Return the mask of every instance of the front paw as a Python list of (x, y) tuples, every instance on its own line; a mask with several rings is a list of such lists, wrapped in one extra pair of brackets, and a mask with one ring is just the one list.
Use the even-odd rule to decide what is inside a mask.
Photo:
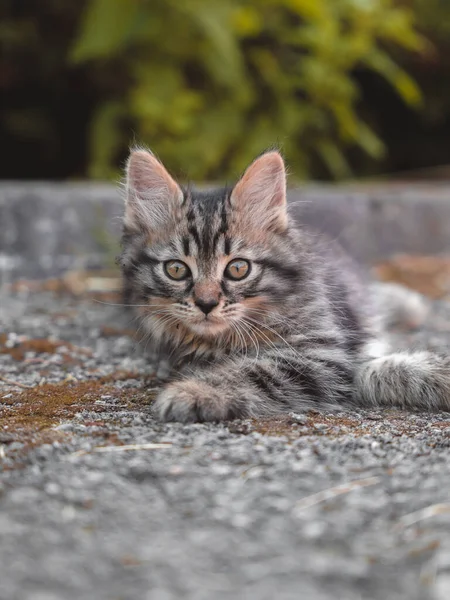
[(225, 421), (239, 416), (232, 409), (230, 399), (221, 391), (203, 382), (191, 379), (177, 382), (168, 385), (157, 397), (153, 405), (153, 410), (158, 419), (165, 421), (177, 421), (185, 423), (192, 422), (217, 421)]

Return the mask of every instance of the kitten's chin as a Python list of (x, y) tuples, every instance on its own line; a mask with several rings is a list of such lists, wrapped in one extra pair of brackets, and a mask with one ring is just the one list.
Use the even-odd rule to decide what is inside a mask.
[(185, 323), (185, 327), (186, 326), (194, 333), (201, 336), (211, 338), (221, 334), (228, 329), (228, 325), (224, 322), (220, 322), (214, 321), (207, 319), (194, 323)]

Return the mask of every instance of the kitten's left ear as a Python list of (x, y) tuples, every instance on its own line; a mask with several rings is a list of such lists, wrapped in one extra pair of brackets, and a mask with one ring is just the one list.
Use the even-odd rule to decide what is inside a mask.
[(230, 199), (232, 207), (242, 215), (244, 222), (248, 220), (249, 224), (279, 233), (285, 231), (287, 227), (286, 190), (286, 173), (283, 160), (279, 152), (268, 152), (255, 160), (246, 171), (234, 188)]

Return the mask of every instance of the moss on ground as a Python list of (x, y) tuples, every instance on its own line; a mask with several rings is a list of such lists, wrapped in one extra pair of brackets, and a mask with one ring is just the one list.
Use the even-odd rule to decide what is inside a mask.
[[(121, 410), (131, 410), (149, 405), (153, 393), (141, 387), (121, 389), (116, 386), (115, 382), (128, 380), (137, 376), (132, 373), (118, 373), (87, 381), (67, 381), (57, 384), (46, 383), (20, 392), (5, 394), (0, 402), (0, 443), (7, 444), (17, 441), (24, 445), (21, 454), (41, 444), (67, 439), (68, 434), (54, 428), (62, 422), (73, 420), (79, 412), (100, 413), (105, 412), (105, 406), (96, 402), (103, 396), (109, 395), (117, 399), (121, 404)], [(83, 426), (105, 426), (105, 422), (94, 419), (90, 421), (83, 420)], [(111, 434), (104, 432), (107, 436), (111, 439)]]

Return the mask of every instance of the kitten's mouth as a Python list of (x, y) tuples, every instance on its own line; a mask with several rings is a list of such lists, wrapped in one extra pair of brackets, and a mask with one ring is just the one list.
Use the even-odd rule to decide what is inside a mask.
[(195, 322), (190, 322), (186, 324), (193, 332), (200, 335), (213, 336), (218, 334), (224, 331), (228, 326), (222, 319), (218, 319), (207, 315), (202, 320)]

